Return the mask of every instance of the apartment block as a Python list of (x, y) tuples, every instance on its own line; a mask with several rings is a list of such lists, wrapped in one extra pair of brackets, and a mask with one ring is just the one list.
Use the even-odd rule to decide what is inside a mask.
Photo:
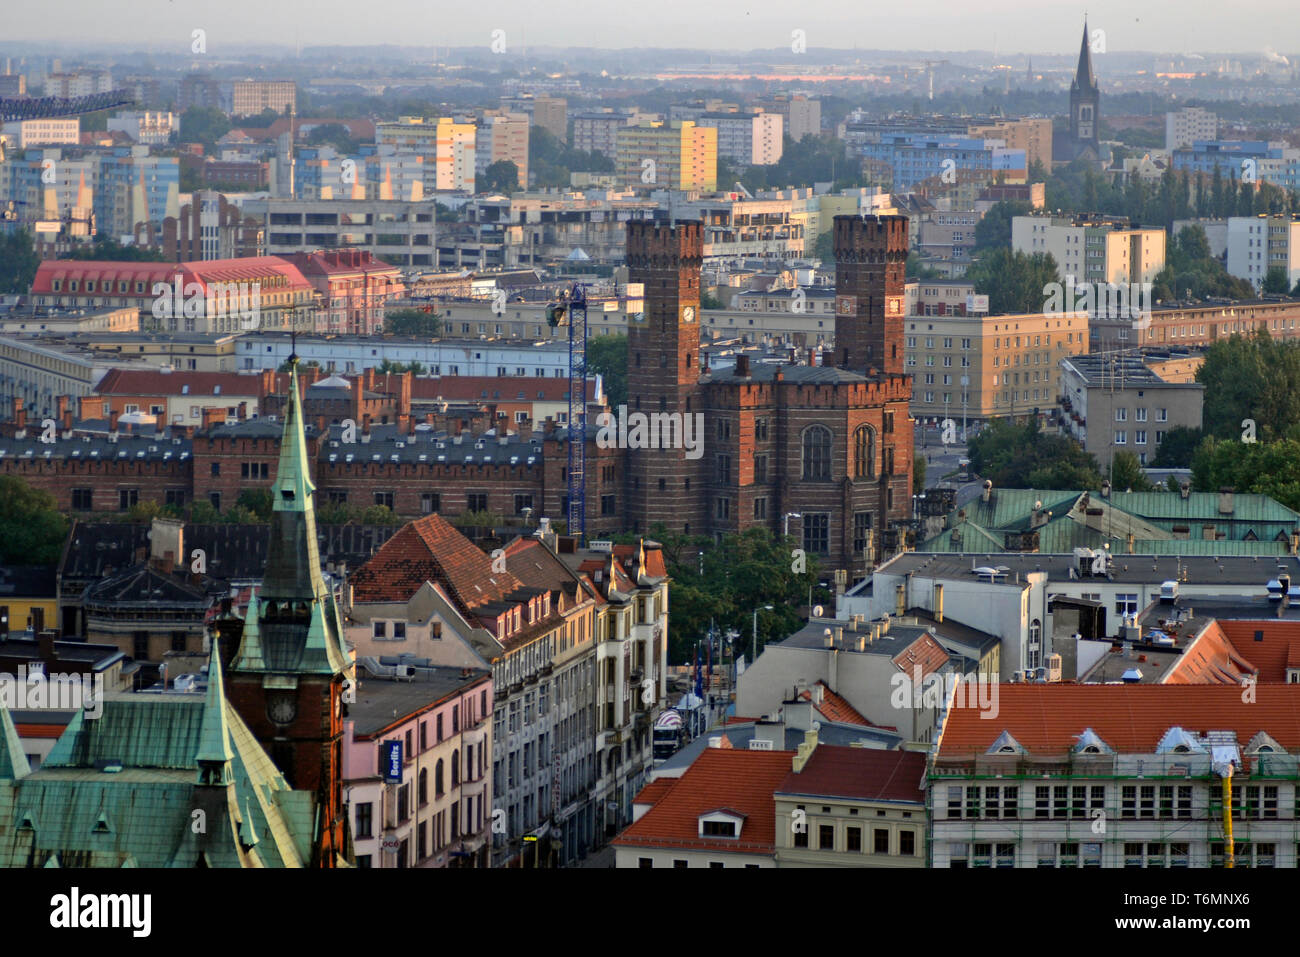
[(162, 146), (167, 144), (173, 132), (178, 132), (180, 128), (180, 117), (168, 111), (121, 111), (107, 120), (107, 131), (122, 131), (134, 142), (154, 146)]
[(1167, 112), (1165, 116), (1166, 124), (1165, 149), (1170, 151), (1191, 147), (1195, 141), (1213, 141), (1218, 139), (1218, 119), (1215, 113), (1200, 107), (1188, 107), (1175, 111)]
[(255, 116), (269, 109), (279, 114), (287, 114), (296, 108), (296, 84), (292, 81), (263, 81), (244, 80), (233, 82), (231, 90), (231, 113), (236, 116)]
[(0, 129), (0, 133), (10, 146), (22, 149), (32, 146), (55, 145), (77, 145), (80, 140), (80, 118), (75, 117), (45, 118), (5, 122)]
[(1231, 275), (1249, 280), (1257, 290), (1261, 288), (1269, 270), (1276, 267), (1285, 273), (1289, 292), (1300, 279), (1300, 217), (1289, 215), (1260, 215), (1252, 217), (1230, 217), (1227, 222), (1227, 270)]
[(699, 127), (717, 130), (717, 155), (740, 165), (772, 165), (780, 160), (783, 148), (783, 118), (780, 113), (704, 112), (695, 121)]
[(905, 351), (908, 371), (915, 377), (911, 411), (917, 417), (960, 419), (964, 415), (971, 421), (1049, 411), (1059, 396), (1059, 363), (1062, 358), (1089, 352), (1089, 323), (1086, 314), (1041, 314), (908, 317), (906, 325)]
[(1204, 385), (1191, 381), (1177, 382), (1164, 380), (1145, 364), (1141, 356), (1112, 353), (1100, 353), (1061, 359), (1060, 398), (1066, 431), (1096, 457), (1103, 471), (1108, 469), (1116, 452), (1132, 452), (1144, 466), (1153, 458), (1169, 430), (1176, 427), (1199, 429), (1202, 424)]
[(308, 250), (349, 248), (367, 252), (396, 266), (434, 266), (435, 229), (433, 203), (350, 199), (318, 200), (263, 199), (247, 201), (243, 206), (244, 214), (261, 222), (265, 231), (265, 254), (273, 256)]
[(1052, 149), (1053, 131), (1051, 118), (1027, 118), (1012, 120), (1000, 120), (992, 123), (970, 126), (968, 132), (971, 137), (1002, 140), (1006, 148), (1024, 150), (1028, 165), (1038, 162), (1050, 171), (1052, 164)]
[(683, 121), (647, 121), (618, 130), (616, 137), (616, 175), (621, 183), (629, 188), (713, 191), (717, 185), (718, 130)]
[(518, 186), (526, 189), (528, 182), (529, 125), (528, 117), (521, 113), (489, 113), (479, 121), (475, 134), (475, 176), (482, 175), (491, 164), (502, 161), (513, 161), (518, 171)]
[(639, 122), (638, 114), (634, 113), (607, 111), (578, 113), (573, 115), (572, 147), (576, 150), (599, 153), (612, 159), (616, 157), (617, 149), (617, 134), (619, 130)]
[(1166, 233), (1161, 228), (1130, 227), (1125, 219), (1016, 216), (1012, 223), (1012, 249), (1027, 254), (1048, 253), (1055, 259), (1062, 281), (1072, 277), (1076, 284), (1138, 284), (1152, 282), (1165, 265)]

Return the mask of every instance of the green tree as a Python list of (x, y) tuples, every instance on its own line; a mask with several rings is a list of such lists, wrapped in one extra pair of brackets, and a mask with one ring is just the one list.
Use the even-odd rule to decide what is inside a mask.
[(1221, 488), (1230, 488), (1243, 492), (1268, 495), (1291, 509), (1300, 510), (1300, 442), (1290, 438), (1269, 442), (1244, 443), (1236, 440), (1209, 438), (1198, 448), (1193, 461), (1193, 487), (1199, 491), (1216, 491)]
[(1143, 471), (1136, 453), (1128, 451), (1120, 451), (1115, 453), (1112, 462), (1110, 477), (1114, 489), (1122, 491), (1130, 490), (1135, 492), (1150, 491), (1154, 489), (1154, 485)]
[(913, 251), (908, 254), (905, 264), (905, 278), (909, 280), (914, 279), (935, 279), (942, 278), (942, 274), (938, 269), (922, 264), (920, 253)]
[(229, 118), (219, 109), (208, 107), (191, 107), (182, 114), (180, 121), (180, 137), (182, 143), (201, 143), (209, 154), (215, 152), (217, 141), (232, 129)]
[(256, 517), (258, 522), (269, 522), (272, 516), (273, 506), (273, 497), (269, 488), (248, 488), (241, 491), (236, 501), (236, 506), (245, 509)]
[(92, 243), (87, 246), (79, 246), (62, 255), (64, 259), (99, 261), (158, 262), (167, 262), (162, 250), (145, 248), (132, 245), (123, 245), (105, 234), (101, 233), (96, 235)]
[(520, 190), (518, 166), (511, 160), (499, 160), (488, 165), (481, 177), (476, 179), (476, 190), (483, 193), (500, 192), (508, 194)]
[(1060, 278), (1055, 260), (1050, 254), (1040, 253), (1028, 254), (1008, 248), (997, 248), (990, 251), (973, 263), (966, 272), (966, 278), (974, 283), (977, 293), (989, 296), (990, 314), (1040, 313), (1044, 310), (1050, 284), (1060, 284)]
[(69, 521), (57, 510), (55, 498), (47, 491), (35, 488), (15, 476), (0, 475), (0, 563), (41, 565), (53, 563), (59, 560), (68, 531)]
[(994, 420), (970, 441), (968, 448), (972, 471), (990, 479), (995, 486), (1012, 488), (1077, 489), (1099, 489), (1102, 479), (1096, 460), (1075, 441), (1065, 436), (1040, 431), (1033, 420), (1021, 423), (999, 418)]
[(1012, 220), (1015, 216), (1028, 215), (1032, 208), (1029, 203), (1018, 201), (1000, 201), (991, 206), (976, 226), (974, 252), (978, 254), (987, 250), (1010, 247), (1011, 241)]
[(39, 258), (35, 252), (31, 234), (23, 229), (7, 234), (0, 234), (0, 293), (20, 293), (25, 294), (29, 292), (40, 262)]
[(913, 458), (913, 494), (918, 494), (926, 489), (925, 482), (927, 466), (927, 460), (922, 456), (917, 456)]
[[(783, 539), (760, 527), (724, 536), (720, 543), (705, 536), (682, 536), (657, 525), (645, 536), (661, 543), (674, 591), (669, 615), (670, 663), (679, 664), (693, 661), (696, 642), (706, 638), (711, 622), (722, 635), (732, 628), (739, 634), (733, 650), (749, 658), (754, 608), (774, 607), (758, 611), (758, 651), (769, 641), (784, 638), (803, 625), (796, 609), (807, 601), (809, 587), (817, 585), (820, 568), (812, 555), (802, 573), (792, 570), (790, 556), (795, 539)], [(621, 543), (636, 543), (637, 535), (621, 535), (614, 538)], [(814, 592), (814, 602), (826, 594)]]
[(1195, 451), (1205, 436), (1201, 429), (1184, 426), (1176, 426), (1165, 433), (1165, 437), (1158, 447), (1151, 464), (1157, 468), (1190, 468)]
[(1249, 338), (1238, 335), (1212, 343), (1195, 378), (1204, 385), (1203, 428), (1208, 435), (1226, 439), (1240, 439), (1246, 420), (1253, 421), (1258, 439), (1268, 441), (1286, 435), (1300, 419), (1300, 342), (1273, 339), (1264, 329), (1258, 329)]
[(428, 312), (421, 309), (399, 309), (386, 314), (384, 328), (385, 332), (395, 335), (432, 339), (441, 335), (442, 327), (442, 318), (430, 308)]
[(1291, 288), (1285, 268), (1280, 266), (1269, 266), (1262, 284), (1262, 292), (1266, 294), (1272, 294), (1287, 295)]
[(702, 290), (700, 294), (700, 309), (719, 309), (723, 308), (723, 304), (721, 300), (718, 296), (708, 290)]
[[(298, 367), (300, 375), (305, 370), (309, 368), (320, 368), (320, 362), (314, 359), (304, 361), (300, 359), (298, 362)], [(280, 364), (277, 370), (278, 372), (287, 374), (292, 370), (293, 362), (287, 359)]]
[(189, 520), (192, 524), (217, 524), (220, 520), (220, 513), (208, 500), (196, 499), (191, 505)]
[(627, 376), (628, 354), (628, 340), (626, 335), (610, 335), (589, 338), (586, 354), (587, 368), (590, 373), (601, 374), (609, 404), (613, 408), (627, 404), (628, 399)]
[(306, 137), (306, 143), (311, 146), (330, 145), (339, 153), (345, 156), (357, 153), (360, 145), (345, 125), (334, 123), (314, 126)]
[(833, 265), (835, 261), (834, 254), (834, 243), (833, 230), (828, 230), (817, 236), (813, 251), (813, 257), (817, 259), (825, 266)]

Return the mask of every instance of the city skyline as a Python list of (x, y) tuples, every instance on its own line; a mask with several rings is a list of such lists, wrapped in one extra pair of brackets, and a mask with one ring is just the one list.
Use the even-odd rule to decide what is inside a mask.
[[(680, 49), (725, 51), (790, 50), (793, 30), (802, 30), (807, 50), (858, 50), (1067, 54), (1071, 48), (1062, 38), (1076, 34), (1086, 15), (1091, 28), (1104, 30), (1109, 50), (1130, 53), (1287, 56), (1289, 50), (1300, 50), (1300, 25), (1287, 18), (1292, 6), (1279, 0), (1261, 0), (1245, 5), (1232, 20), (1218, 17), (1221, 8), (1205, 0), (1138, 11), (1115, 1), (1043, 8), (1017, 0), (1000, 0), (954, 10), (951, 3), (928, 0), (886, 11), (851, 10), (825, 0), (815, 0), (790, 13), (771, 0), (723, 3), (710, 8), (708, 19), (697, 20), (695, 8), (679, 1), (621, 7), (617, 22), (592, 22), (585, 7), (574, 0), (560, 0), (543, 10), (512, 0), (484, 11), (457, 10), (455, 27), (446, 26), (446, 10), (405, 0), (390, 4), (391, 16), (368, 21), (319, 15), (322, 9), (295, 2), (270, 8), (244, 0), (196, 12), (186, 3), (151, 3), (147, 18), (122, 19), (115, 11), (84, 0), (57, 0), (49, 5), (11, 9), (7, 29), (9, 43), (66, 45), (66, 24), (75, 23), (85, 40), (68, 43), (68, 49), (93, 42), (97, 48), (121, 44), (157, 52), (189, 53), (192, 30), (205, 29), (211, 56), (227, 56), (276, 43), (287, 47), (392, 45), (391, 27), (400, 21), (404, 38), (422, 37), (413, 47), (490, 47), (495, 31), (505, 31), (506, 50), (589, 48), (605, 50)], [(240, 51), (239, 44), (247, 41), (247, 23), (256, 24), (256, 43)], [(906, 41), (922, 33), (929, 43), (923, 47)], [(1272, 18), (1266, 36), (1258, 27)]]

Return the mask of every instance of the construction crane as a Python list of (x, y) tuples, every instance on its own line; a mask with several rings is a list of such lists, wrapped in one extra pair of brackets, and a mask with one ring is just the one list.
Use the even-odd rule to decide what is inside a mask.
[(580, 545), (585, 543), (585, 475), (587, 410), (586, 395), (586, 355), (588, 331), (586, 289), (583, 283), (575, 283), (558, 301), (547, 307), (547, 321), (553, 328), (566, 323), (569, 331), (568, 380), (567, 486), (568, 494), (566, 521), (569, 535), (578, 535)]
[(0, 120), (7, 122), (84, 114), (135, 104), (135, 94), (124, 90), (113, 90), (88, 96), (72, 97), (0, 97)]

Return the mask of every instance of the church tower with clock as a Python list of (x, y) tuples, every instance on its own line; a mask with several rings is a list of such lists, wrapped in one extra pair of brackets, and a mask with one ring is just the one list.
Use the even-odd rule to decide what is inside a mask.
[(291, 358), (291, 379), (277, 467), (272, 483), (273, 509), (267, 564), (261, 589), (250, 598), (238, 647), (227, 672), (229, 698), (293, 789), (315, 793), (317, 827), (312, 859), (314, 866), (331, 867), (347, 857), (347, 831), (342, 794), (342, 741), (346, 691), (354, 677), (354, 665), (344, 643), (340, 610), (321, 573), (314, 509), (315, 487), (311, 479), (295, 356)]

